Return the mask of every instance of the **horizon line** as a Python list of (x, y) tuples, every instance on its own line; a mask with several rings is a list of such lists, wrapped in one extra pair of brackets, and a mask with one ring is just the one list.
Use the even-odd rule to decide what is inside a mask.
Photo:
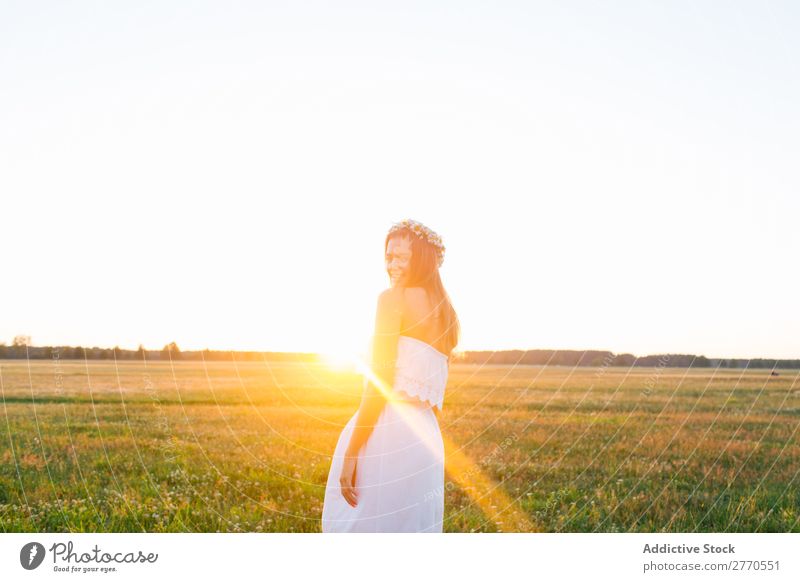
[[(519, 351), (520, 352), (546, 351), (563, 352), (601, 352), (619, 356), (630, 355), (637, 359), (641, 358), (666, 355), (703, 357), (710, 360), (800, 360), (800, 355), (793, 357), (758, 356), (754, 357), (732, 356), (709, 356), (685, 352), (658, 352), (641, 355), (626, 351), (616, 352), (609, 349), (590, 348), (586, 349), (566, 348), (516, 348), (494, 349), (480, 348), (482, 349), (454, 349), (452, 354), (460, 354), (482, 352), (498, 353)], [(215, 352), (246, 353), (302, 354), (307, 355), (327, 355), (327, 351), (318, 351), (278, 350), (265, 349), (195, 348), (182, 349), (178, 346), (179, 352), (183, 353), (208, 351)], [(107, 350), (118, 349), (122, 351), (137, 352), (139, 348), (124, 348), (118, 345), (109, 347), (76, 345), (30, 345), (26, 347), (39, 349), (48, 348), (77, 348)], [(166, 343), (162, 348), (149, 348), (142, 345), (147, 352), (162, 352), (170, 343)], [(4, 342), (0, 342), (0, 347), (11, 348), (15, 347)], [(359, 356), (366, 356), (366, 353), (358, 353)]]

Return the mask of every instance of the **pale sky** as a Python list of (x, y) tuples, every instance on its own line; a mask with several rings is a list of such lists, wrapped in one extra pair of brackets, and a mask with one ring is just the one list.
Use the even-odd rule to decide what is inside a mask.
[(35, 343), (160, 348), (173, 339), (183, 349), (211, 348), (292, 351), (363, 351), (372, 329), (377, 294), (390, 283), (383, 269), (383, 237), (392, 223), (410, 216), (440, 233), (448, 250), (441, 275), (463, 324), (462, 350), (530, 348), (601, 349), (638, 354), (693, 353), (714, 357), (800, 357), (798, 294), (800, 183), (800, 8), (791, 2), (375, 2), (159, 2), (3, 2), (0, 12), (0, 179), (5, 270), (0, 289), (0, 342), (29, 334)]

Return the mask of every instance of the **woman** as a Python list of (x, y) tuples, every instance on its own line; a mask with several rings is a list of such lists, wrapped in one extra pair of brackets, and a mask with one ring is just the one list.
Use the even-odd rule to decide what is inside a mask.
[(392, 226), (385, 240), (386, 269), (392, 286), (382, 292), (378, 300), (370, 370), (365, 374), (364, 389), (360, 408), (343, 429), (335, 450), (326, 488), (322, 517), (322, 532), (442, 532), (444, 504), (444, 449), (438, 422), (452, 351), (458, 342), (460, 330), (458, 319), (439, 276), (445, 248), (439, 235), (415, 220), (405, 220)]

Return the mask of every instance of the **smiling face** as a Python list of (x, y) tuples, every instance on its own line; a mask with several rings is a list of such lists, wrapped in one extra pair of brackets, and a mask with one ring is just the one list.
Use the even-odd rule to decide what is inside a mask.
[(393, 287), (401, 286), (405, 286), (409, 276), (412, 252), (411, 241), (408, 237), (393, 236), (389, 241), (386, 250), (385, 265)]

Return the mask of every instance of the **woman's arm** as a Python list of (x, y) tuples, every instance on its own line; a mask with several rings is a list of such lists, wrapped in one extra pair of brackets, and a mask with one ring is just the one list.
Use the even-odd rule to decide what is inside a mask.
[(357, 503), (357, 492), (355, 487), (358, 453), (371, 434), (386, 401), (386, 395), (393, 385), (398, 339), (402, 323), (403, 307), (403, 293), (401, 288), (389, 288), (380, 295), (377, 309), (375, 331), (372, 348), (371, 369), (367, 377), (357, 418), (346, 452), (339, 481), (342, 495), (351, 506), (355, 507)]
[(371, 370), (373, 377), (366, 383), (355, 427), (346, 454), (356, 456), (370, 435), (386, 401), (386, 394), (393, 386), (398, 339), (402, 322), (403, 306), (402, 288), (389, 288), (380, 295), (377, 308), (375, 330), (372, 347)]

